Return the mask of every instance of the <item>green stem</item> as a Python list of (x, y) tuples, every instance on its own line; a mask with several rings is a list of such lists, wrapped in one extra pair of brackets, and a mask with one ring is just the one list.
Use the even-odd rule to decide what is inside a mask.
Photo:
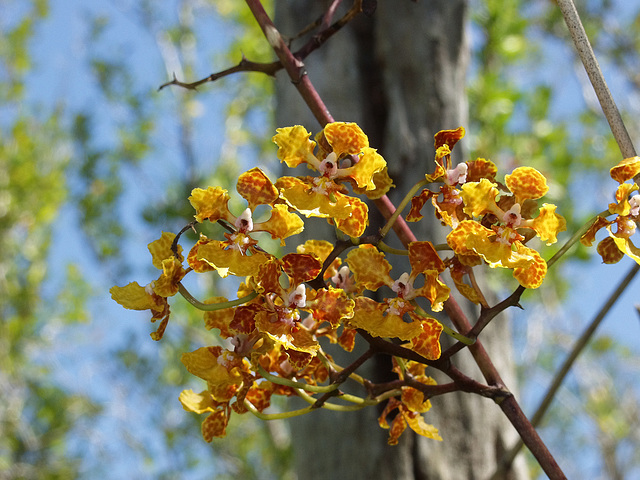
[(302, 383), (280, 377), (270, 374), (259, 365), (257, 365), (256, 370), (266, 379), (273, 383), (298, 389), (301, 389), (309, 392), (318, 393), (326, 393), (334, 391), (338, 388), (338, 384), (334, 384), (326, 386), (315, 386)]
[(306, 414), (312, 412), (313, 410), (310, 406), (302, 409), (286, 412), (270, 414), (266, 414), (261, 412), (257, 410), (255, 406), (245, 398), (244, 401), (244, 406), (255, 416), (263, 420), (272, 420), (285, 419)]
[(232, 301), (210, 304), (203, 303), (193, 297), (183, 285), (182, 283), (178, 282), (179, 292), (188, 302), (198, 309), (204, 311), (215, 311), (242, 305), (252, 300), (258, 296), (258, 292), (253, 292), (246, 296)]
[(402, 249), (397, 249), (390, 246), (385, 243), (381, 240), (376, 245), (378, 249), (384, 252), (392, 254), (399, 255), (408, 256), (409, 253), (408, 250)]
[[(359, 410), (365, 407), (376, 403), (371, 403), (366, 400), (359, 397), (347, 394), (341, 394), (336, 397), (356, 404), (354, 405), (340, 405), (328, 402), (323, 402), (321, 407), (329, 410), (346, 412)], [(317, 400), (302, 390), (298, 390), (300, 397), (311, 405), (316, 405)]]
[(600, 217), (605, 217), (611, 214), (608, 209), (599, 213), (587, 222), (577, 231), (573, 235), (552, 257), (551, 259), (547, 261), (547, 266), (550, 267), (566, 253), (574, 244), (578, 242), (583, 235), (589, 230), (595, 221)]
[(402, 211), (411, 200), (418, 190), (429, 183), (425, 178), (414, 185), (405, 196), (402, 201), (387, 221), (387, 222), (380, 232), (381, 238), (384, 238), (389, 231), (393, 226)]

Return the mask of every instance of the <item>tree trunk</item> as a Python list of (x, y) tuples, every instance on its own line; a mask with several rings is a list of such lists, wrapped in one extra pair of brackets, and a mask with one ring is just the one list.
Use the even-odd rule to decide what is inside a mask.
[[(389, 195), (395, 205), (418, 179), (434, 169), (433, 135), (440, 130), (465, 126), (467, 122), (465, 81), (468, 52), (465, 36), (467, 2), (462, 0), (437, 0), (414, 2), (406, 0), (382, 0), (372, 17), (361, 16), (304, 61), (311, 80), (336, 120), (357, 122), (368, 136), (372, 147), (377, 148), (387, 161), (397, 189)], [(432, 399), (433, 408), (424, 418), (439, 429), (444, 441), (439, 442), (414, 435), (408, 430), (401, 436), (399, 446), (386, 445), (388, 432), (377, 425), (378, 410), (370, 408), (354, 413), (319, 411), (291, 421), (298, 476), (306, 480), (335, 478), (407, 480), (414, 479), (484, 479), (490, 476), (502, 451), (515, 441), (515, 432), (496, 405), (490, 400), (469, 394), (450, 394)], [(321, 129), (283, 73), (278, 77), (276, 122), (278, 126), (301, 124), (314, 133)], [(322, 14), (328, 2), (278, 0), (275, 23), (284, 35), (294, 35)], [(515, 384), (510, 353), (511, 339), (505, 318), (499, 318), (482, 335), (483, 343), (508, 386), (513, 389)], [(441, 243), (446, 233), (435, 219), (426, 217), (412, 227), (418, 238)], [(478, 369), (467, 351), (456, 355), (456, 364), (467, 374), (481, 380)], [(376, 357), (370, 377), (389, 370), (389, 358)], [(527, 479), (521, 458), (508, 478)], [(464, 140), (455, 147), (456, 162), (465, 160)], [(380, 220), (371, 208), (371, 221), (373, 229)], [(466, 308), (471, 321), (478, 315), (474, 308)], [(402, 273), (404, 267), (395, 265), (391, 275)], [(323, 234), (314, 231), (314, 236), (331, 237), (330, 229)], [(429, 372), (441, 383), (447, 380)], [(321, 230), (327, 222), (317, 222)]]

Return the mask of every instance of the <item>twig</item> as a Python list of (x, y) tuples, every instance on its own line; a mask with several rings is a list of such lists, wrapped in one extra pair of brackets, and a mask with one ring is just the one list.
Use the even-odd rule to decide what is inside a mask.
[(161, 85), (158, 89), (159, 91), (168, 86), (173, 85), (181, 87), (190, 90), (195, 90), (201, 85), (208, 82), (212, 82), (229, 75), (240, 72), (258, 72), (266, 74), (270, 76), (275, 76), (276, 72), (282, 69), (282, 65), (278, 62), (265, 63), (249, 61), (244, 56), (237, 65), (224, 70), (220, 72), (214, 73), (200, 80), (190, 83), (178, 81), (174, 73), (172, 80)]
[[(334, 2), (321, 18), (322, 31), (312, 37), (309, 41), (293, 54), (295, 58), (302, 60), (326, 42), (331, 37), (360, 13), (362, 12), (362, 0), (355, 0), (353, 5), (347, 13), (332, 25), (328, 25), (335, 12), (336, 5), (341, 2)], [(194, 82), (183, 82), (178, 80), (174, 74), (172, 80), (161, 85), (157, 90), (161, 90), (166, 87), (172, 85), (178, 86), (190, 90), (197, 90), (198, 87), (206, 83), (215, 81), (226, 76), (236, 73), (243, 72), (258, 72), (273, 76), (279, 71), (283, 69), (283, 64), (281, 60), (268, 63), (250, 61), (243, 56), (242, 60), (236, 65), (219, 72), (210, 75)], [(320, 23), (315, 21), (308, 29), (313, 29)], [(306, 33), (307, 29), (304, 29), (302, 34)]]
[[(576, 360), (590, 341), (599, 325), (640, 269), (640, 265), (634, 264), (615, 290), (610, 296), (600, 310), (575, 343), (561, 367), (556, 373), (542, 400), (531, 419), (531, 423), (534, 427), (539, 425), (544, 416), (548, 410), (560, 387)], [(508, 470), (515, 457), (524, 445), (520, 439), (505, 455), (498, 468), (492, 477), (492, 479), (502, 478), (502, 474)]]

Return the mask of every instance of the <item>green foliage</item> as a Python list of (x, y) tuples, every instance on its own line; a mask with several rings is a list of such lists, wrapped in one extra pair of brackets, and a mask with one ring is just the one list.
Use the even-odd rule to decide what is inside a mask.
[[(69, 141), (62, 124), (60, 111), (36, 113), (24, 103), (24, 81), (31, 68), (30, 41), (35, 27), (47, 12), (47, 3), (41, 1), (29, 4), (30, 10), (14, 22), (0, 41), (0, 71), (5, 72), (0, 81), (0, 99), (8, 115), (4, 116), (0, 128), (0, 248), (3, 253), (0, 263), (0, 365), (4, 407), (0, 411), (0, 470), (4, 478), (32, 478), (36, 479), (73, 478), (77, 473), (79, 459), (66, 456), (66, 441), (75, 423), (97, 413), (94, 407), (85, 397), (69, 394), (46, 377), (52, 372), (49, 367), (34, 358), (34, 352), (45, 353), (50, 347), (44, 330), (57, 324), (56, 308), (47, 308), (43, 296), (43, 284), (48, 274), (52, 233), (60, 210), (68, 196), (66, 174), (70, 159)], [(72, 285), (82, 290), (85, 285), (76, 271)], [(83, 310), (83, 306), (78, 302), (74, 306), (76, 313)], [(68, 311), (70, 320), (77, 316)]]

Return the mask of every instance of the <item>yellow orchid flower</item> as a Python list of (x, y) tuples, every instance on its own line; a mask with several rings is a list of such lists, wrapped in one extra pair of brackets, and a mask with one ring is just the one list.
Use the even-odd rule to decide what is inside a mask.
[[(368, 138), (355, 123), (334, 122), (326, 125), (320, 135), (321, 147), (315, 155), (316, 142), (310, 140), (310, 134), (302, 125), (277, 129), (277, 133), (272, 139), (278, 146), (278, 158), (292, 168), (304, 163), (311, 169), (319, 172), (320, 177), (282, 177), (275, 184), (281, 191), (281, 197), (291, 206), (307, 217), (311, 216), (325, 218), (334, 223), (336, 227), (348, 235), (355, 237), (361, 236), (368, 224), (368, 209), (365, 203), (357, 198), (349, 196), (342, 182), (349, 182), (356, 193), (364, 193), (375, 198), (382, 196), (392, 185), (386, 174), (386, 162), (373, 148), (369, 147)], [(354, 158), (357, 163), (341, 166), (341, 163), (350, 162)], [(325, 142), (328, 148), (322, 147)], [(348, 161), (343, 159), (349, 155)]]
[(178, 254), (176, 258), (172, 249), (175, 234), (163, 232), (161, 238), (150, 243), (148, 247), (152, 257), (152, 262), (155, 267), (162, 270), (159, 278), (143, 287), (136, 282), (132, 282), (122, 287), (115, 286), (110, 289), (112, 299), (127, 309), (138, 310), (150, 310), (152, 315), (151, 322), (161, 320), (157, 330), (150, 335), (155, 340), (161, 340), (169, 320), (170, 310), (167, 298), (176, 294), (179, 288), (178, 284), (186, 273), (182, 265), (184, 259), (182, 255), (182, 248), (178, 245), (176, 250)]
[(640, 220), (640, 194), (634, 193), (640, 189), (635, 182), (626, 183), (640, 173), (640, 157), (625, 158), (610, 170), (611, 177), (619, 183), (615, 196), (616, 203), (609, 203), (609, 212), (617, 216), (611, 220), (599, 217), (582, 237), (581, 242), (589, 247), (595, 240), (596, 234), (600, 229), (606, 228), (609, 236), (598, 243), (597, 251), (601, 256), (604, 263), (611, 264), (616, 263), (622, 259), (624, 254), (640, 264), (640, 249), (636, 247), (631, 238), (637, 229), (637, 225)]

